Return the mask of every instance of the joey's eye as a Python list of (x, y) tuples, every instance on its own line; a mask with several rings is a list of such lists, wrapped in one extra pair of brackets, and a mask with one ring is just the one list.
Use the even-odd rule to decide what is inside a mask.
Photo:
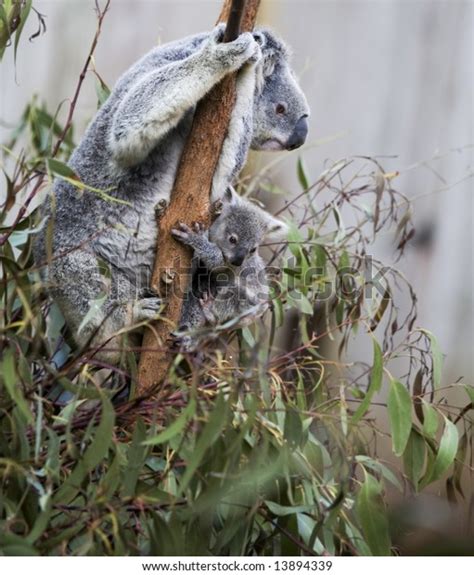
[(256, 252), (257, 248), (258, 247), (252, 247), (254, 248), (250, 249), (250, 253), (252, 254)]
[(229, 241), (230, 243), (235, 245), (237, 242), (237, 237), (235, 235), (231, 235), (230, 237), (229, 235)]
[(286, 113), (287, 109), (286, 105), (283, 103), (281, 102), (276, 105), (275, 110), (276, 114), (280, 115), (284, 115)]

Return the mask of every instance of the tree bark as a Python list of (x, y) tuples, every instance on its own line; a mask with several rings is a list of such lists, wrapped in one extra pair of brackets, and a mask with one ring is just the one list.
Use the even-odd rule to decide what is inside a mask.
[[(236, 73), (227, 76), (206, 95), (197, 106), (191, 131), (182, 154), (168, 208), (158, 220), (158, 240), (154, 267), (150, 286), (166, 299), (166, 306), (162, 317), (148, 326), (144, 334), (138, 372), (137, 395), (152, 395), (165, 378), (174, 353), (169, 349), (171, 333), (179, 322), (184, 295), (189, 284), (192, 252), (173, 238), (170, 232), (180, 221), (189, 224), (196, 221), (209, 223), (210, 194), (213, 176), (226, 134), (235, 101), (236, 91)], [(240, 31), (252, 31), (261, 0), (226, 0), (218, 20), (227, 22), (224, 41), (230, 41), (238, 35), (239, 7), (243, 8)]]

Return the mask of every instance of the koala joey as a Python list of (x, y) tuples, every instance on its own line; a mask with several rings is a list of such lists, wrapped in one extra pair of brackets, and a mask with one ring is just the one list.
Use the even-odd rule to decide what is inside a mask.
[[(184, 301), (179, 332), (190, 331), (192, 339), (192, 329), (202, 327), (206, 322), (212, 324), (224, 323), (231, 319), (237, 319), (240, 325), (244, 325), (263, 313), (268, 307), (269, 289), (264, 261), (258, 253), (258, 249), (265, 237), (276, 237), (286, 233), (286, 225), (253, 203), (238, 196), (230, 187), (223, 197), (221, 211), (207, 231), (197, 223), (191, 228), (183, 223), (171, 232), (176, 239), (193, 249), (193, 258), (190, 287)], [(185, 343), (192, 344), (189, 338)]]
[[(52, 297), (58, 304), (79, 345), (93, 344), (105, 361), (116, 362), (120, 347), (113, 335), (157, 315), (162, 302), (152, 294), (147, 295), (157, 240), (156, 208), (169, 200), (181, 153), (192, 124), (195, 107), (200, 99), (229, 72), (238, 71), (235, 104), (213, 181), (212, 200), (217, 200), (243, 166), (249, 149), (264, 150), (291, 150), (304, 143), (307, 133), (308, 104), (289, 66), (288, 50), (282, 40), (268, 29), (258, 29), (253, 33), (243, 33), (233, 42), (221, 43), (224, 27), (220, 25), (210, 33), (203, 33), (160, 46), (152, 50), (124, 73), (92, 121), (70, 159), (69, 165), (87, 187), (79, 189), (69, 180), (57, 179), (43, 209), (44, 224), (38, 232), (34, 250), (35, 260)], [(110, 269), (110, 280), (106, 286), (106, 298), (93, 314), (87, 313), (104, 292), (104, 278), (99, 269), (103, 263)]]

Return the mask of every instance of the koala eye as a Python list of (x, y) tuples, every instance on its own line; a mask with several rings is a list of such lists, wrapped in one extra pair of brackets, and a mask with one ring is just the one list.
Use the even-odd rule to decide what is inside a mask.
[(230, 243), (235, 245), (237, 242), (237, 237), (234, 235), (230, 235), (229, 237), (229, 241)]
[(286, 114), (287, 110), (287, 106), (282, 102), (278, 102), (275, 108), (275, 110), (276, 114), (281, 115), (282, 115)]
[(250, 253), (252, 254), (256, 252), (257, 248), (258, 247), (252, 247), (254, 248), (250, 249)]

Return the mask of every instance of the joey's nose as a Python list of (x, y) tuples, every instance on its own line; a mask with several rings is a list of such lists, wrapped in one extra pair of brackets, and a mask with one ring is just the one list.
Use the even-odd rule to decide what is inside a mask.
[(293, 132), (287, 142), (286, 147), (289, 151), (297, 148), (301, 146), (305, 141), (307, 136), (308, 130), (308, 126), (307, 115), (304, 115), (298, 120), (296, 124)]
[(245, 255), (238, 254), (231, 259), (230, 263), (234, 266), (238, 267), (241, 266), (245, 258)]

